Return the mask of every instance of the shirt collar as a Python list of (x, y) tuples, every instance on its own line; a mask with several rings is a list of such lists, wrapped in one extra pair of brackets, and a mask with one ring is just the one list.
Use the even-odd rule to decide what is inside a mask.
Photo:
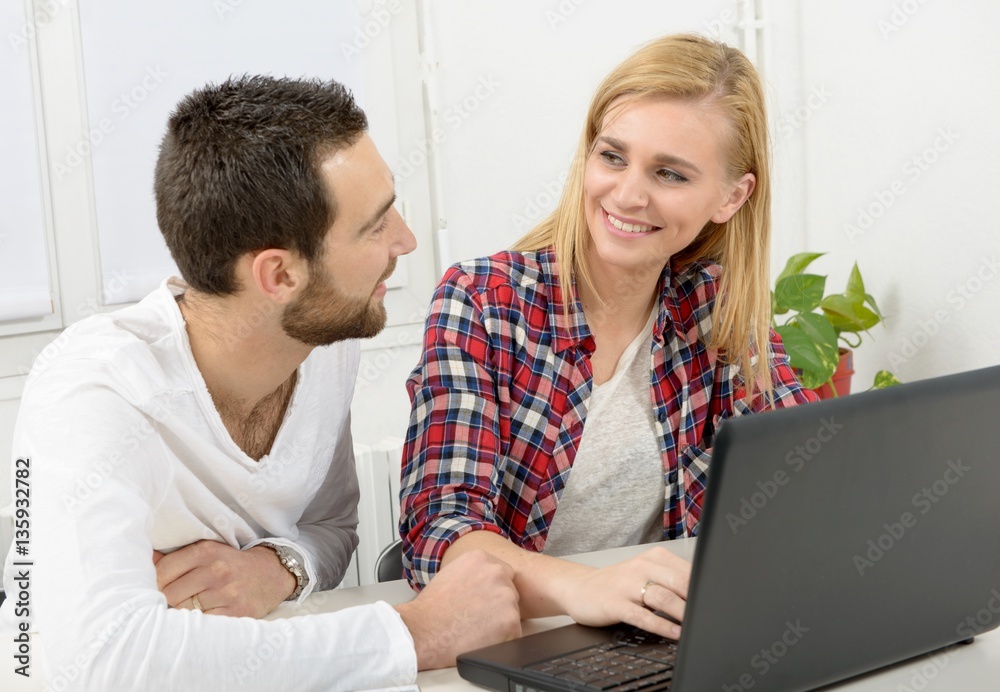
[(582, 304), (578, 298), (575, 279), (572, 283), (573, 298), (568, 307), (568, 311), (564, 310), (560, 280), (559, 265), (554, 251), (551, 247), (538, 252), (537, 259), (540, 265), (542, 279), (545, 286), (549, 305), (548, 313), (553, 349), (557, 354), (581, 344), (587, 351), (593, 351), (594, 347), (592, 335), (586, 321)]

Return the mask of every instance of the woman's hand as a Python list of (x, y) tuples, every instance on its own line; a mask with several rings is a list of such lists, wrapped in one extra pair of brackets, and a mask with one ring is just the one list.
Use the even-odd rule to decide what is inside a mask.
[(561, 607), (580, 625), (603, 626), (624, 622), (668, 638), (679, 639), (681, 627), (653, 611), (658, 611), (680, 622), (684, 616), (692, 564), (662, 547), (654, 547), (637, 556), (611, 566), (594, 570), (581, 577), (578, 572), (570, 576), (562, 590)]

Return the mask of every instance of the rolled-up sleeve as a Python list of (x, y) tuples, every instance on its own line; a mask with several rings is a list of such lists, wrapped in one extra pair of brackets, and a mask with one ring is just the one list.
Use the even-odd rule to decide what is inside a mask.
[(499, 478), (500, 410), (492, 348), (480, 295), (461, 268), (450, 268), (435, 292), (427, 319), (422, 358), (406, 384), (413, 405), (403, 453), (400, 527), (405, 575), (413, 587), (422, 588), (437, 572), (446, 549), (463, 534), (478, 529), (503, 534), (495, 519)]

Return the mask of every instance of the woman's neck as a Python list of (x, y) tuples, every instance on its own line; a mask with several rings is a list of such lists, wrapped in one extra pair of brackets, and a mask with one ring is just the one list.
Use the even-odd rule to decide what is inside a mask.
[(630, 334), (634, 337), (645, 324), (658, 298), (657, 288), (660, 272), (647, 271), (643, 272), (608, 271), (603, 269), (599, 272), (592, 272), (591, 277), (593, 285), (589, 286), (584, 282), (578, 282), (577, 289), (590, 329), (609, 329)]

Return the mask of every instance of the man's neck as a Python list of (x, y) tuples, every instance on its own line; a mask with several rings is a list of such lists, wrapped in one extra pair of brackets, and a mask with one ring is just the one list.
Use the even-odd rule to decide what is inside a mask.
[(184, 318), (190, 344), (196, 363), (219, 412), (241, 419), (249, 418), (260, 403), (277, 395), (279, 391), (292, 384), (291, 379), (313, 348), (287, 336), (281, 328), (277, 305), (266, 303), (254, 303), (248, 298), (237, 296), (206, 296), (190, 290), (177, 301)]

